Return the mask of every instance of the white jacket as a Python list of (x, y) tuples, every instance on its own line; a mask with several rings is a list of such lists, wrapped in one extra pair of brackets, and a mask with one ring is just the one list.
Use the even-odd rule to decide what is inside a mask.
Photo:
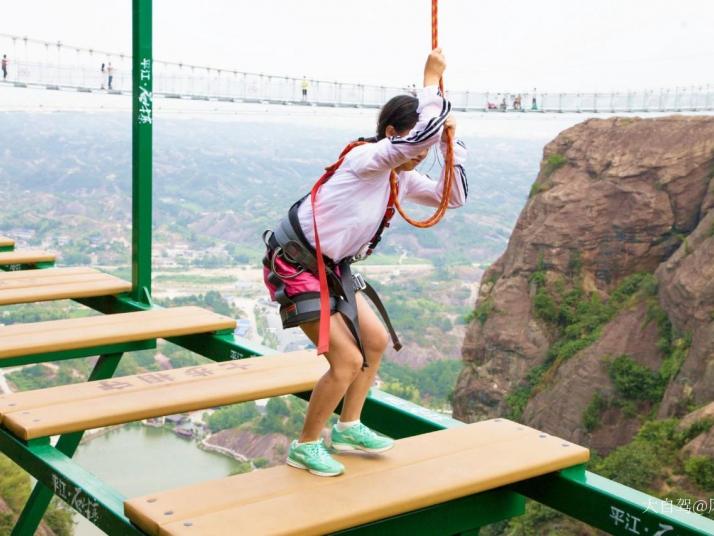
[[(450, 103), (440, 95), (437, 86), (428, 86), (419, 91), (418, 122), (406, 137), (385, 138), (375, 143), (368, 143), (352, 149), (346, 156), (341, 166), (320, 189), (316, 199), (317, 225), (323, 254), (337, 262), (357, 254), (374, 236), (384, 216), (390, 193), (389, 177), (392, 169), (416, 157), (419, 153), (440, 141), (443, 127), (451, 107)], [(409, 200), (423, 205), (438, 206), (443, 188), (444, 173), (437, 182), (415, 170), (398, 173), (399, 185), (399, 201)], [(463, 166), (466, 156), (466, 149), (462, 142), (458, 141), (454, 144), (454, 162), (456, 170), (456, 179), (452, 188), (449, 209), (464, 205), (468, 192), (468, 185)], [(309, 195), (299, 206), (298, 215), (301, 227), (310, 244), (314, 247), (313, 212)], [(442, 141), (440, 150), (445, 154), (446, 146)]]

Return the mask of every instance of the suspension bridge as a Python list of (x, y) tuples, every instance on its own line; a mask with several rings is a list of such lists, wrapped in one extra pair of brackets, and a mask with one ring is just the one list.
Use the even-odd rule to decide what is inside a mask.
[[(360, 84), (302, 78), (156, 60), (153, 64), (153, 96), (174, 99), (353, 108), (378, 108), (392, 96), (416, 90), (412, 85), (400, 87), (370, 84)], [(131, 94), (132, 54), (112, 52), (10, 34), (0, 34), (0, 54), (7, 54), (7, 75), (2, 81), (4, 86), (100, 94), (127, 95)], [(449, 90), (448, 96), (455, 110), (479, 112), (554, 113), (645, 113), (714, 111), (714, 85), (706, 85), (619, 92), (582, 92), (488, 91)]]

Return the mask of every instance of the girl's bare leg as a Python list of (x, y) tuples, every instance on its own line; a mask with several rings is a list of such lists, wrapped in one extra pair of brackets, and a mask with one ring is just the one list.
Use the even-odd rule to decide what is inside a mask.
[[(312, 392), (302, 432), (298, 440), (300, 442), (317, 440), (328, 419), (344, 395), (341, 421), (358, 420), (367, 394), (374, 381), (382, 355), (388, 343), (388, 336), (385, 329), (361, 294), (356, 294), (361, 334), (369, 367), (361, 371), (362, 357), (352, 335), (340, 314), (333, 314), (330, 318), (330, 350), (326, 355), (331, 367), (317, 383)], [(317, 345), (319, 320), (301, 325), (302, 330)]]
[[(333, 314), (330, 318), (330, 350), (326, 355), (331, 367), (319, 380), (312, 391), (302, 432), (298, 440), (300, 442), (313, 441), (319, 439), (320, 433), (328, 419), (361, 369), (362, 357), (347, 326), (340, 314)], [(319, 321), (314, 321), (300, 326), (309, 338), (317, 345)]]
[(381, 362), (381, 358), (389, 342), (389, 337), (382, 323), (368, 304), (361, 293), (356, 293), (360, 330), (367, 360), (369, 366), (359, 373), (349, 387), (345, 395), (341, 413), (340, 420), (344, 422), (354, 421), (359, 419), (365, 400), (370, 388), (373, 384)]

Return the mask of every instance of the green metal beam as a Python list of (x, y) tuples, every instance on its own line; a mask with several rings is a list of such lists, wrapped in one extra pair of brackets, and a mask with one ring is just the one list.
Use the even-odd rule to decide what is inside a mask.
[(519, 494), (503, 489), (496, 489), (449, 501), (429, 507), (337, 532), (332, 534), (343, 536), (391, 536), (396, 534), (423, 535), (432, 535), (477, 534), (480, 527), (522, 515), (525, 510), (525, 498)]
[(49, 362), (108, 354), (123, 353), (156, 348), (156, 339), (149, 339), (151, 340), (112, 344), (79, 349), (67, 350), (0, 359), (0, 368), (4, 368), (39, 363)]
[(4, 429), (0, 427), (0, 451), (47, 487), (71, 507), (109, 535), (146, 536), (143, 532), (136, 528), (123, 513), (124, 497), (93, 475), (76, 464), (67, 456), (49, 444), (49, 437), (24, 443)]
[(132, 295), (135, 300), (150, 304), (151, 288), (152, 234), (152, 135), (153, 113), (152, 0), (132, 0), (132, 140)]
[[(53, 496), (53, 491), (38, 480), (12, 532), (12, 536), (21, 536), (35, 533), (48, 507)], [(121, 353), (101, 355), (90, 375), (88, 381), (107, 379), (112, 377), (120, 362)], [(74, 454), (85, 432), (78, 432), (64, 435), (59, 438), (55, 448), (60, 452), (71, 458)]]
[(0, 270), (9, 272), (18, 271), (30, 270), (35, 269), (43, 269), (50, 268), (54, 267), (54, 262), (50, 261), (42, 261), (44, 262), (30, 263), (14, 264), (10, 264), (0, 265)]
[(633, 489), (585, 470), (585, 464), (574, 467), (511, 485), (512, 490), (600, 529), (614, 535), (631, 536), (635, 535), (650, 536), (714, 536), (714, 521), (692, 512)]

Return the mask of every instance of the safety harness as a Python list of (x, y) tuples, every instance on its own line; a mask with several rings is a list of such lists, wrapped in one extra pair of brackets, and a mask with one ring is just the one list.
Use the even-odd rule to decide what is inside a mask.
[[(358, 273), (352, 273), (351, 264), (372, 254), (395, 213), (395, 205), (398, 188), (392, 187), (384, 216), (375, 234), (364, 250), (337, 263), (322, 254), (316, 222), (313, 219), (316, 248), (312, 247), (305, 236), (299, 223), (298, 210), (307, 195), (293, 204), (288, 213), (275, 229), (264, 231), (263, 239), (269, 251), (262, 261), (269, 270), (268, 281), (274, 286), (276, 299), (281, 306), (280, 312), (284, 327), (295, 326), (312, 317), (316, 311), (320, 312), (320, 332), (318, 342), (318, 353), (323, 354), (329, 350), (329, 315), (334, 311), (341, 313), (363, 357), (363, 368), (368, 366), (360, 331), (355, 292), (360, 291), (372, 301), (383, 319), (392, 339), (394, 349), (398, 351), (402, 346), (385, 308), (375, 289)], [(320, 284), (319, 298), (310, 293), (293, 298), (286, 296), (284, 280), (298, 276), (306, 270), (318, 276)], [(315, 212), (315, 193), (338, 169), (347, 153), (355, 147), (368, 142), (361, 139), (349, 144), (342, 152), (337, 162), (327, 168), (325, 173), (317, 182), (310, 193), (314, 216)], [(290, 274), (281, 274), (275, 265), (277, 257), (297, 267), (297, 272)]]

